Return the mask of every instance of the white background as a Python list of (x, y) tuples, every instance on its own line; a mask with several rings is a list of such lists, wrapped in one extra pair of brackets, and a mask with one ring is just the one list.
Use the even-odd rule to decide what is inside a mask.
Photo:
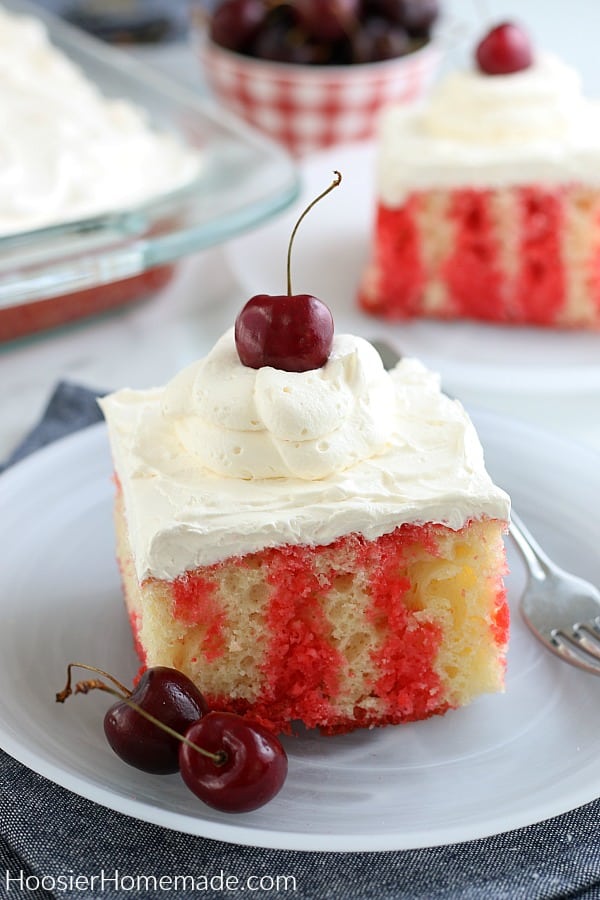
[(595, 0), (513, 0), (445, 0), (443, 7), (448, 21), (455, 23), (456, 32), (460, 39), (459, 46), (450, 52), (449, 61), (463, 59), (467, 56), (471, 38), (475, 41), (487, 28), (489, 24), (496, 24), (501, 21), (510, 20), (525, 26), (532, 40), (536, 45), (555, 52), (580, 72), (584, 89), (588, 95), (600, 98), (600, 3)]

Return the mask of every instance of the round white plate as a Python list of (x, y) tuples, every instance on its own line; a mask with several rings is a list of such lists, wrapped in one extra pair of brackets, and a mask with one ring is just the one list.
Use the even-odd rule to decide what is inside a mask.
[(288, 239), (300, 211), (329, 184), (336, 169), (342, 172), (342, 184), (310, 211), (297, 232), (292, 255), (293, 292), (317, 295), (331, 307), (338, 332), (347, 331), (370, 337), (383, 336), (394, 341), (405, 355), (416, 356), (441, 373), (445, 384), (457, 394), (476, 387), (483, 393), (529, 392), (553, 397), (600, 390), (600, 333), (566, 332), (522, 327), (420, 320), (392, 324), (361, 312), (356, 303), (357, 290), (369, 253), (375, 198), (373, 145), (338, 147), (310, 157), (302, 166), (304, 186), (299, 200), (286, 214), (230, 242), (226, 247), (227, 258), (245, 297), (260, 293), (286, 294), (286, 262)]
[[(113, 549), (111, 465), (105, 428), (99, 425), (52, 445), (5, 473), (0, 479), (1, 524), (0, 741), (4, 749), (32, 769), (71, 790), (117, 811), (174, 829), (226, 841), (277, 848), (348, 851), (416, 848), (478, 838), (533, 823), (583, 804), (600, 795), (600, 729), (596, 726), (600, 704), (600, 680), (568, 666), (543, 649), (526, 631), (516, 611), (524, 571), (509, 547), (509, 595), (514, 614), (506, 693), (481, 698), (471, 706), (428, 721), (328, 738), (311, 733), (285, 742), (290, 756), (289, 776), (279, 796), (255, 813), (228, 816), (206, 808), (186, 789), (178, 776), (150, 776), (121, 763), (105, 742), (101, 719), (111, 700), (100, 692), (71, 697), (64, 705), (55, 704), (55, 692), (64, 686), (67, 661), (82, 661), (100, 666), (128, 683), (137, 670)], [(600, 584), (599, 458), (594, 452), (485, 412), (475, 416), (493, 477), (513, 494), (515, 505), (556, 560)]]

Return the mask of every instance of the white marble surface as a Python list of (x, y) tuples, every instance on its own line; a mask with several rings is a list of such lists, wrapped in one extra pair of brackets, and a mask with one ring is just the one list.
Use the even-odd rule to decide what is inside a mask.
[[(212, 249), (184, 261), (174, 281), (158, 295), (144, 303), (98, 321), (85, 323), (30, 341), (0, 347), (0, 458), (5, 457), (37, 420), (57, 381), (66, 379), (104, 390), (127, 385), (138, 387), (162, 383), (184, 365), (202, 354), (232, 321), (245, 300), (227, 268), (221, 248)], [(524, 22), (546, 46), (556, 50), (580, 69), (586, 92), (600, 97), (600, 82), (595, 35), (600, 29), (600, 5), (594, 0), (571, 0), (570, 5), (549, 4), (541, 0), (488, 1), (447, 0), (448, 16), (457, 23), (458, 37), (448, 59), (456, 60), (481, 28), (481, 23), (511, 16)], [(476, 385), (462, 394), (466, 404), (481, 406), (521, 419), (600, 449), (600, 394), (583, 389), (563, 399), (538, 393), (529, 395), (512, 382), (507, 370), (506, 390), (481, 394)], [(180, 45), (158, 50), (137, 50), (137, 55), (204, 90), (191, 48)]]

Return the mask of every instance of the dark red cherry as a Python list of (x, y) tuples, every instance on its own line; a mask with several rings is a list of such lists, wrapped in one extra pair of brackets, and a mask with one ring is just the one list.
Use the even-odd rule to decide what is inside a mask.
[(439, 0), (365, 0), (365, 7), (368, 14), (380, 17), (389, 22), (401, 26), (410, 34), (416, 37), (427, 37), (432, 26), (438, 17), (440, 12)]
[(248, 301), (238, 315), (235, 324), (235, 342), (241, 362), (246, 366), (257, 369), (267, 365), (288, 372), (303, 372), (319, 368), (325, 364), (331, 351), (334, 329), (333, 318), (330, 309), (318, 298), (308, 295), (263, 295), (255, 296)]
[(438, 0), (402, 0), (402, 23), (409, 34), (415, 37), (427, 37), (433, 25), (439, 16), (440, 10), (440, 6)]
[(367, 20), (361, 29), (355, 33), (352, 39), (352, 58), (354, 63), (366, 63), (399, 57), (407, 53), (410, 49), (410, 40), (406, 31), (400, 26), (392, 24), (381, 18), (374, 17)]
[(306, 294), (293, 295), (291, 288), (290, 264), (293, 241), (300, 222), (315, 204), (341, 182), (341, 175), (336, 170), (334, 182), (311, 202), (296, 222), (288, 245), (287, 268), (288, 295), (256, 295), (247, 302), (238, 315), (235, 322), (235, 342), (238, 355), (242, 364), (255, 369), (268, 366), (291, 372), (303, 372), (319, 368), (325, 364), (331, 351), (334, 331), (333, 317), (329, 308), (319, 298)]
[(294, 0), (293, 9), (299, 23), (311, 38), (317, 41), (336, 41), (342, 39), (354, 30), (360, 13), (360, 0)]
[(288, 765), (285, 751), (278, 738), (260, 724), (246, 719), (233, 713), (212, 711), (190, 726), (186, 732), (185, 738), (204, 750), (223, 758), (218, 762), (200, 753), (187, 743), (181, 743), (179, 751), (179, 766), (182, 777), (188, 788), (209, 806), (224, 812), (249, 812), (265, 804), (279, 792), (286, 778)]
[[(164, 774), (178, 771), (179, 740), (146, 718), (124, 699), (113, 704), (106, 713), (104, 719), (104, 731), (110, 746), (119, 757), (132, 766), (150, 773)], [(157, 719), (179, 734), (183, 734), (191, 724), (201, 718), (208, 710), (205, 699), (190, 679), (174, 668), (157, 666), (146, 670), (128, 698)]]
[(329, 60), (330, 50), (326, 45), (309, 39), (305, 34), (285, 20), (283, 16), (278, 17), (272, 16), (265, 23), (251, 44), (247, 51), (249, 55), (262, 59), (278, 62), (305, 65), (325, 64)]
[(510, 74), (522, 71), (530, 67), (533, 60), (532, 48), (528, 37), (520, 27), (510, 22), (506, 22), (494, 27), (481, 41), (477, 46), (475, 54), (477, 63), (480, 70), (487, 75), (497, 75)]
[(210, 37), (216, 43), (228, 49), (239, 52), (243, 52), (257, 34), (267, 15), (267, 7), (263, 0), (225, 0), (216, 7), (210, 21)]

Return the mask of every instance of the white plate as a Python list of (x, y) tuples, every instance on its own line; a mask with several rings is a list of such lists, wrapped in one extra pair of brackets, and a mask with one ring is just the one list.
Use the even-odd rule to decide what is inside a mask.
[[(96, 664), (128, 682), (137, 669), (113, 553), (111, 464), (104, 425), (98, 425), (39, 452), (0, 477), (1, 528), (0, 741), (4, 749), (32, 769), (71, 790), (117, 811), (177, 830), (243, 844), (303, 850), (367, 851), (421, 847), (478, 838), (533, 823), (583, 804), (600, 795), (600, 729), (596, 726), (600, 704), (600, 680), (578, 671), (553, 657), (532, 639), (514, 614), (506, 693), (478, 699), (471, 707), (420, 723), (329, 738), (314, 735), (286, 740), (290, 761), (288, 780), (279, 796), (257, 812), (230, 817), (208, 809), (186, 790), (178, 776), (150, 776), (121, 763), (105, 743), (101, 720), (109, 702), (102, 692), (73, 697), (62, 707), (53, 698), (64, 683), (66, 662), (76, 660)], [(595, 453), (488, 413), (475, 416), (493, 476), (513, 494), (516, 506), (556, 559), (600, 583), (599, 459)], [(511, 552), (510, 600), (514, 612), (523, 578), (523, 571)]]
[(333, 311), (337, 329), (373, 337), (379, 334), (395, 340), (405, 355), (417, 356), (443, 375), (444, 383), (456, 393), (477, 387), (481, 392), (529, 392), (553, 397), (600, 390), (600, 334), (458, 322), (416, 321), (391, 324), (360, 312), (356, 304), (357, 289), (369, 252), (374, 205), (374, 147), (361, 144), (327, 151), (309, 158), (302, 166), (304, 186), (300, 199), (286, 214), (230, 242), (226, 248), (228, 259), (242, 290), (242, 297), (260, 293), (286, 293), (285, 266), (289, 236), (300, 211), (329, 184), (335, 169), (342, 171), (343, 184), (311, 210), (297, 232), (292, 257), (292, 276), (294, 292), (315, 294), (328, 304)]

